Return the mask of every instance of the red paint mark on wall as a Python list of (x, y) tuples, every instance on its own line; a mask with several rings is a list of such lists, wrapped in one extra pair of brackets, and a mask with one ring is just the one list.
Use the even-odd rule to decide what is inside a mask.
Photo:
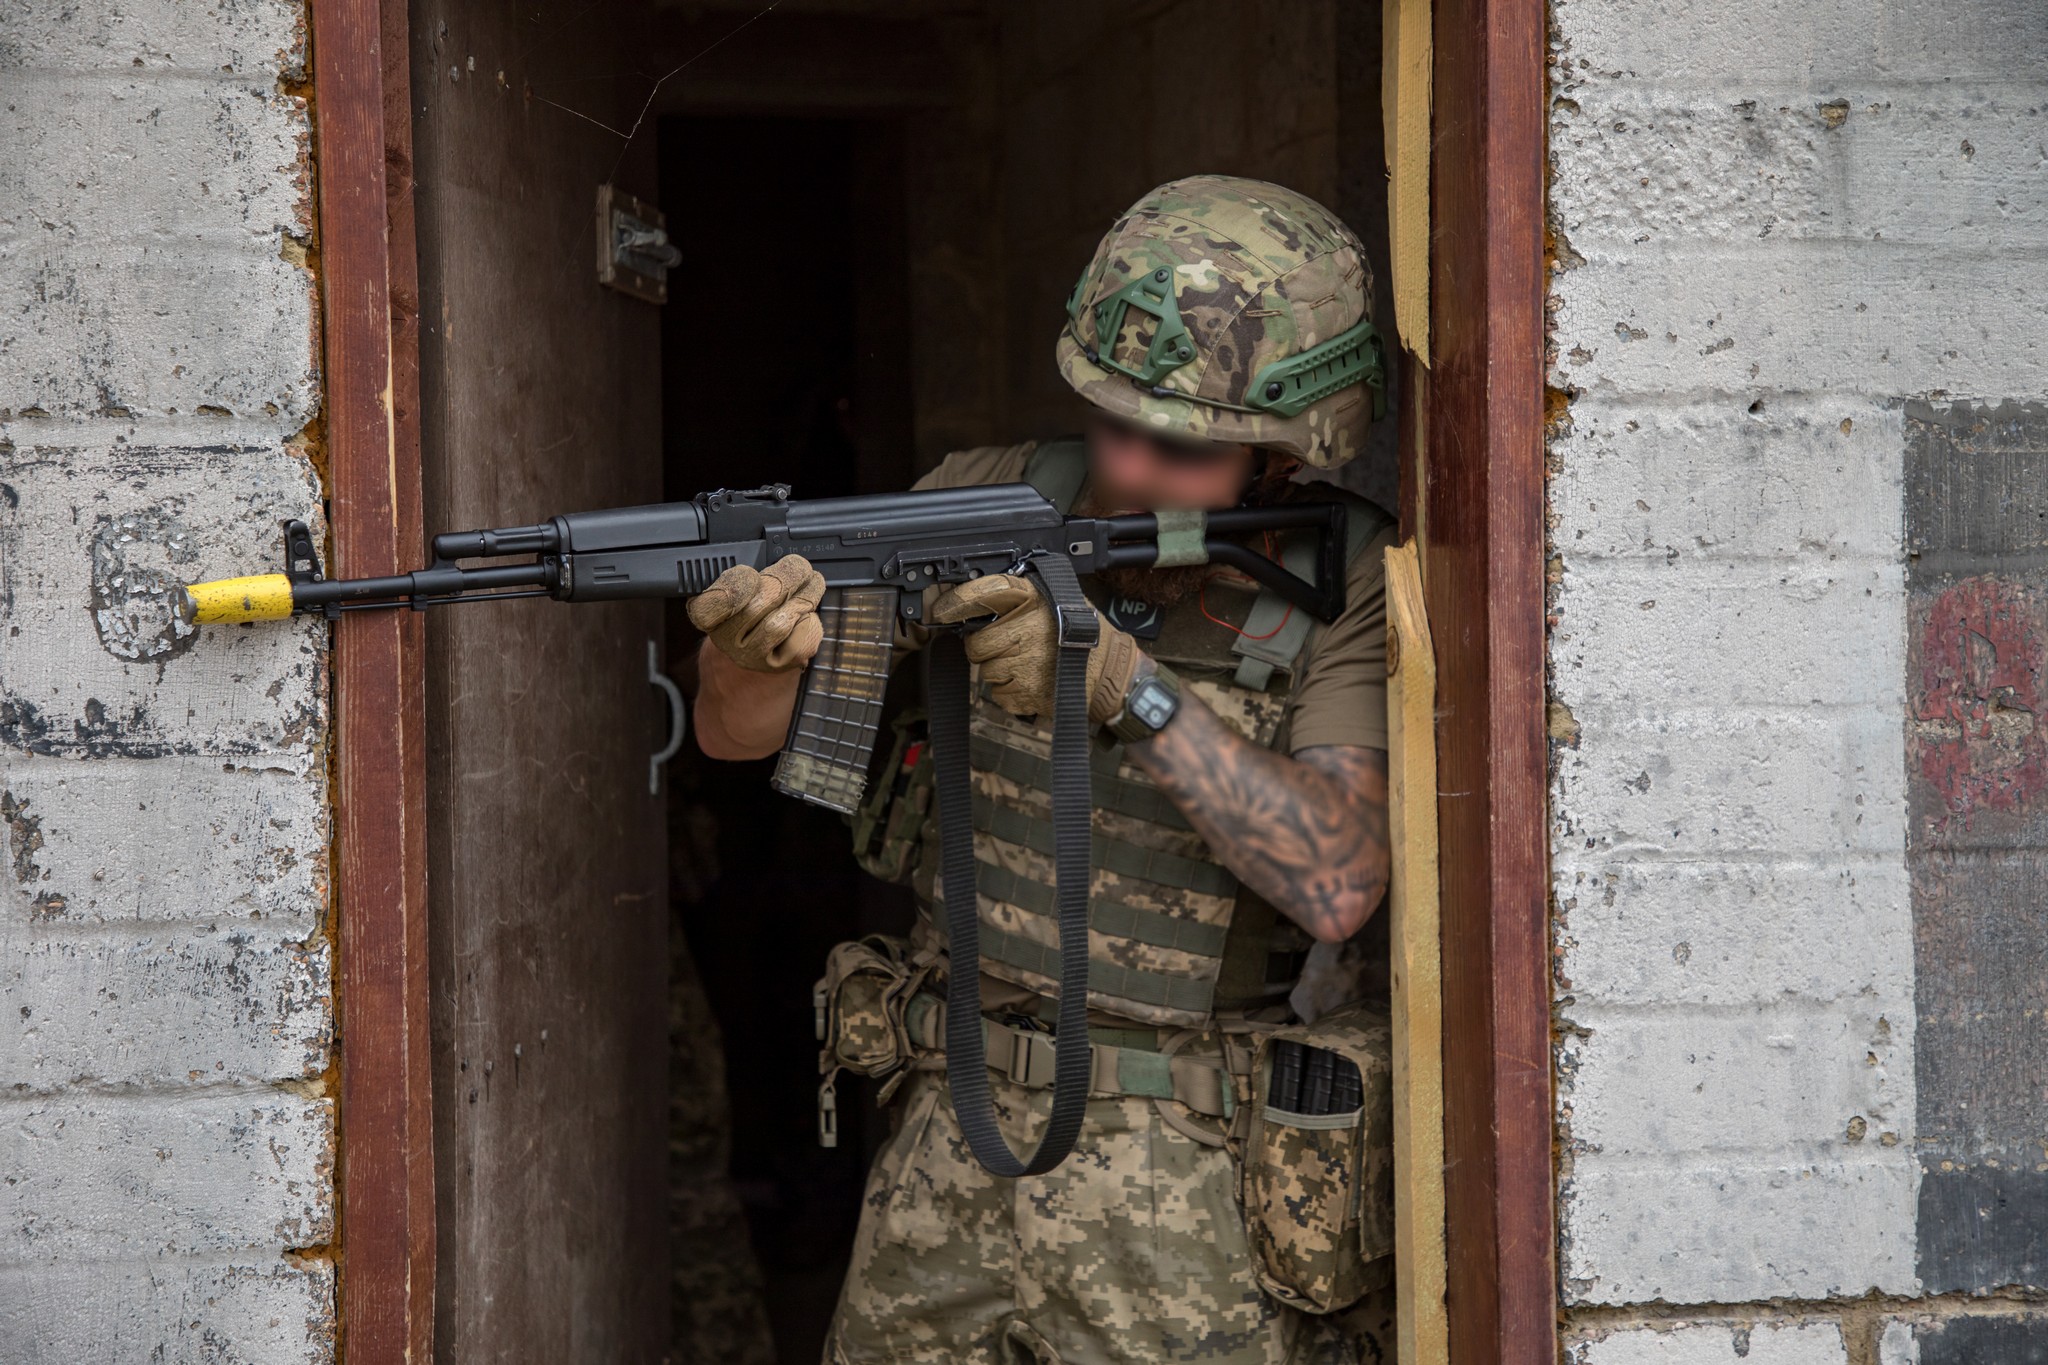
[(2042, 616), (2028, 591), (2016, 582), (1989, 575), (1967, 579), (1945, 590), (1929, 608), (1921, 640), (1918, 695), (1915, 699), (1913, 742), (1921, 775), (1940, 795), (1945, 809), (1967, 822), (1978, 811), (2024, 808), (2048, 783), (2048, 735), (2043, 734), (2040, 700), (2044, 659)]

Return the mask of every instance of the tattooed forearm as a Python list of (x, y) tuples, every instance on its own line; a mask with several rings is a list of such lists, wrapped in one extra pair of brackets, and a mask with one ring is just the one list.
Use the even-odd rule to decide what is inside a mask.
[(1184, 694), (1179, 714), (1157, 737), (1131, 747), (1130, 753), (1179, 807), (1217, 856), (1241, 880), (1322, 941), (1344, 941), (1370, 917), (1385, 892), (1389, 866), (1387, 761), (1381, 751), (1353, 746), (1311, 746), (1292, 758), (1254, 745), (1229, 728), (1195, 697)]

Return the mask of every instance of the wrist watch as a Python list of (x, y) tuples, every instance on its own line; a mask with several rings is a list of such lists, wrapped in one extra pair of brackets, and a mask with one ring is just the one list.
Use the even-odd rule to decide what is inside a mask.
[(1148, 739), (1160, 732), (1177, 714), (1180, 704), (1180, 683), (1176, 675), (1166, 667), (1155, 663), (1152, 671), (1137, 678), (1126, 693), (1122, 710), (1107, 722), (1106, 729), (1123, 743), (1133, 743)]

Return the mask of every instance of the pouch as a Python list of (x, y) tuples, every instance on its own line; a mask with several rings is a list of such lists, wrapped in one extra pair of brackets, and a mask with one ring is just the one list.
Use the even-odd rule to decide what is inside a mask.
[[(1354, 1006), (1305, 1025), (1286, 1026), (1258, 1036), (1253, 1066), (1249, 1117), (1241, 1152), (1241, 1197), (1255, 1276), (1262, 1288), (1276, 1299), (1302, 1311), (1322, 1314), (1343, 1309), (1391, 1280), (1393, 1271), (1392, 1112), (1392, 1053), (1390, 1020), (1383, 1014)], [(1358, 1068), (1357, 1104), (1346, 1094), (1341, 1113), (1306, 1113), (1272, 1104), (1274, 1070), (1305, 1060), (1281, 1045), (1300, 1044), (1334, 1054)]]
[(844, 1069), (866, 1076), (878, 1076), (893, 1070), (909, 1057), (909, 1042), (902, 1022), (905, 1004), (912, 979), (922, 977), (907, 940), (887, 935), (875, 935), (836, 945), (828, 955), (825, 974), (814, 986), (817, 1036), (823, 1045), (820, 1059), (821, 1071)]
[(890, 751), (856, 813), (851, 818), (855, 859), (863, 869), (884, 882), (906, 884), (915, 870), (921, 845), (921, 828), (932, 805), (935, 773), (926, 739), (925, 712), (920, 708), (909, 708), (893, 721)]

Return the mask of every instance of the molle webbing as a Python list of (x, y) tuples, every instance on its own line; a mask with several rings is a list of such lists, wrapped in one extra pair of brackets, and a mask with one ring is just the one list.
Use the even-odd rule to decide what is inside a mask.
[[(1227, 926), (1188, 919), (1097, 895), (1091, 899), (1091, 928), (1104, 935), (1208, 957), (1220, 956), (1225, 951), (1229, 932)], [(1043, 883), (1020, 875), (994, 862), (979, 860), (980, 891), (989, 898), (1050, 919), (1056, 911), (1052, 889)], [(943, 897), (933, 896), (934, 907), (943, 907)]]
[[(1095, 833), (1090, 843), (1093, 868), (1169, 888), (1214, 896), (1229, 896), (1237, 890), (1236, 878), (1219, 863), (1146, 848)], [(976, 831), (1051, 856), (1053, 843), (1048, 821), (1015, 808), (988, 802), (976, 802), (972, 821)]]
[[(1107, 997), (1195, 1015), (1207, 1015), (1214, 999), (1213, 981), (1191, 977), (1175, 977), (1119, 965), (1096, 956), (1088, 963), (1088, 988), (1091, 996)], [(984, 958), (1056, 979), (1061, 962), (1058, 948), (1024, 936), (982, 924), (981, 945)]]
[[(1094, 807), (1175, 829), (1184, 830), (1192, 828), (1176, 806), (1153, 784), (1128, 781), (1117, 774), (1122, 747), (1096, 748), (1091, 759)], [(975, 769), (990, 772), (1034, 790), (1050, 790), (1051, 761), (1023, 750), (1006, 747), (983, 735), (974, 735), (969, 748)]]
[[(1183, 950), (1206, 958), (1223, 958), (1223, 980), (1172, 976), (1092, 958), (1089, 967), (1090, 994), (1192, 1014), (1208, 1014), (1220, 997), (1232, 1003), (1261, 999), (1297, 979), (1306, 961), (1306, 951), (1225, 952), (1230, 932), (1222, 926), (1201, 924), (1099, 898), (1091, 902), (1091, 930), (1104, 936)], [(984, 922), (981, 929), (982, 958), (1050, 978), (1058, 975), (1059, 953), (1055, 946)], [(980, 861), (981, 892), (989, 898), (1050, 917), (1050, 889), (989, 863)], [(932, 897), (934, 914), (943, 914), (943, 897)], [(1049, 908), (1040, 912), (1027, 902), (1041, 902)]]

